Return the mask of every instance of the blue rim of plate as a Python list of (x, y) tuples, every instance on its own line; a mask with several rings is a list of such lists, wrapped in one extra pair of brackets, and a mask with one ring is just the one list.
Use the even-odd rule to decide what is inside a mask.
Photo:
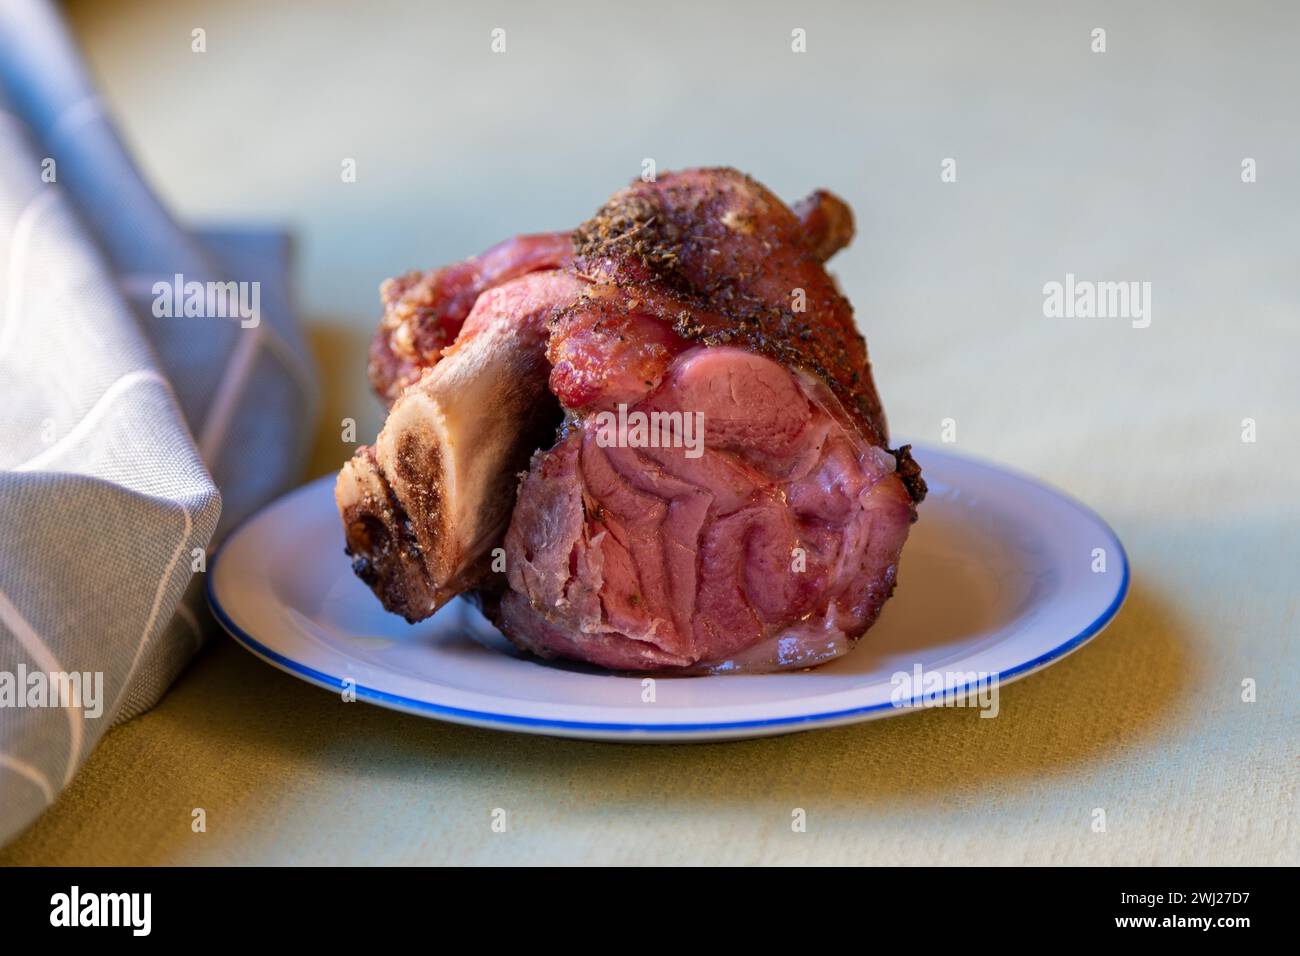
[[(903, 703), (887, 702), (827, 712), (784, 717), (721, 722), (647, 724), (569, 720), (520, 716), (437, 704), (356, 684), (350, 688), (360, 700), (452, 720), (470, 721), (503, 729), (526, 728), (638, 734), (702, 733), (823, 723), (882, 711), (924, 709), (924, 700), (915, 696)], [(1108, 607), (1079, 633), (1049, 651), (997, 674), (999, 684), (1006, 683), (1045, 667), (1076, 649), (1107, 627), (1127, 597), (1130, 581), (1129, 559), (1122, 543), (1110, 525), (1097, 513), (1073, 497), (1027, 474), (970, 455), (949, 455), (1028, 483), (1054, 496), (1096, 522), (1111, 538), (1123, 562), (1120, 586)], [(339, 691), (348, 687), (343, 679), (306, 666), (266, 646), (237, 625), (220, 604), (214, 592), (215, 569), (225, 544), (209, 559), (204, 591), (215, 618), (235, 641), (260, 658), (311, 683)], [(232, 540), (245, 524), (260, 515), (265, 507), (231, 530), (226, 540)], [(959, 695), (978, 688), (969, 682), (951, 692)], [(281, 497), (298, 493), (313, 483), (309, 482)]]

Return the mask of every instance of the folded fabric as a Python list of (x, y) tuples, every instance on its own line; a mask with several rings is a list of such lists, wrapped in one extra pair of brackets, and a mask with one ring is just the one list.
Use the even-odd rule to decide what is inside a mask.
[(0, 844), (30, 823), (74, 775), (108, 727), (152, 707), (195, 651), (209, 628), (200, 585), (207, 555), (225, 531), (298, 478), (312, 431), (316, 392), (314, 372), (291, 306), (286, 279), (290, 246), (284, 236), (268, 230), (191, 234), (175, 224), (132, 165), (57, 13), (43, 0), (6, 0), (0, 7), (0, 570)]

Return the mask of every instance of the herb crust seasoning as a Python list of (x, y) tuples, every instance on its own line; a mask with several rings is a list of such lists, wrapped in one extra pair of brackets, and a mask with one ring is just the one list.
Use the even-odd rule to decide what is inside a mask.
[[(887, 444), (887, 422), (872, 378), (865, 340), (857, 330), (850, 302), (840, 293), (822, 264), (850, 241), (854, 231), (852, 212), (847, 205), (827, 191), (818, 190), (791, 210), (756, 180), (730, 167), (661, 174), (656, 182), (637, 182), (615, 194), (597, 213), (574, 232), (575, 268), (596, 286), (573, 309), (597, 307), (604, 299), (612, 309), (639, 308), (670, 322), (677, 336), (708, 345), (741, 344), (788, 366), (805, 369), (823, 380), (873, 445)], [(908, 445), (894, 450), (898, 471), (915, 504), (925, 498), (926, 486)]]

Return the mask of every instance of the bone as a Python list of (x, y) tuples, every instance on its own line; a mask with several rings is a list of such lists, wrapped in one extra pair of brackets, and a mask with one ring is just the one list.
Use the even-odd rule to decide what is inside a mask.
[(428, 616), (464, 589), (490, 585), (492, 549), (502, 540), (514, 505), (518, 474), (526, 468), (533, 450), (551, 444), (561, 411), (547, 387), (549, 368), (545, 355), (545, 320), (553, 305), (576, 287), (574, 279), (555, 273), (527, 277), (484, 296), (452, 349), (398, 398), (373, 448), (362, 448), (340, 473), (335, 492), (355, 570), (390, 610), (414, 622)]

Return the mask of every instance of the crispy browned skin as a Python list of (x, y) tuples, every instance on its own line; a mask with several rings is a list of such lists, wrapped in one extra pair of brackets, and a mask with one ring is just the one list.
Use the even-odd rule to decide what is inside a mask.
[(812, 229), (761, 184), (731, 168), (664, 173), (655, 183), (638, 182), (614, 195), (596, 215), (577, 230), (575, 268), (598, 286), (593, 296), (619, 308), (638, 307), (670, 321), (679, 336), (708, 344), (742, 344), (788, 365), (812, 371), (828, 384), (872, 444), (886, 445), (887, 425), (871, 376), (864, 339), (855, 328), (851, 306), (825, 271), (821, 259), (851, 238), (852, 219), (843, 203), (826, 193), (814, 194), (803, 208)]
[[(568, 267), (574, 254), (574, 234), (560, 232), (512, 237), (476, 257), (447, 267), (411, 272), (388, 279), (380, 288), (384, 311), (369, 350), (368, 372), (375, 392), (390, 407), (405, 388), (416, 381), (424, 369), (437, 363), (444, 348), (452, 344), (475, 301), (487, 289), (531, 272)], [(825, 261), (850, 242), (854, 233), (853, 213), (845, 203), (827, 191), (819, 189), (795, 205), (794, 212), (800, 221), (799, 240), (818, 260)], [(700, 171), (723, 177), (733, 175), (731, 170)]]

